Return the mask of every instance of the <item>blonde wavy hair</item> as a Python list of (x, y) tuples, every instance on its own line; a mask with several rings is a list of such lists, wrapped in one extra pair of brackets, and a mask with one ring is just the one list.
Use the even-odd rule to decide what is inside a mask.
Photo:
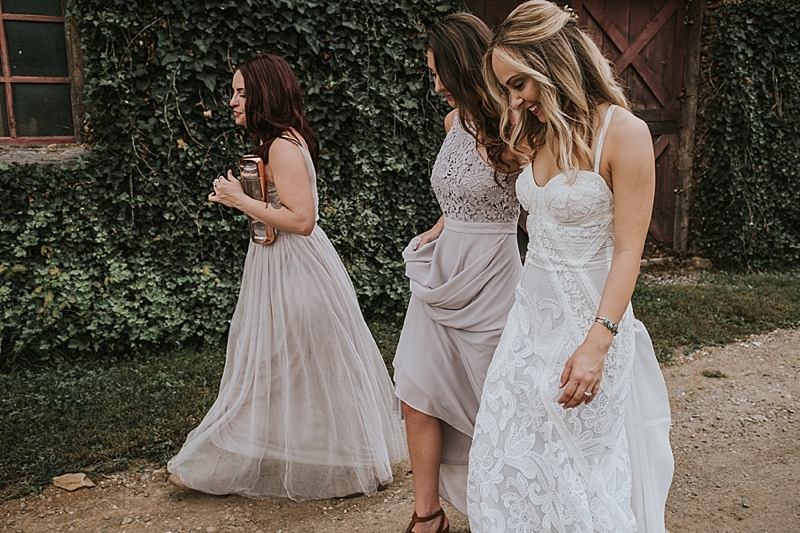
[[(555, 156), (559, 170), (567, 175), (569, 181), (574, 180), (578, 170), (594, 168), (594, 155), (590, 149), (593, 138), (593, 124), (598, 106), (605, 103), (618, 105), (630, 111), (628, 101), (614, 75), (609, 62), (588, 35), (578, 28), (575, 15), (546, 0), (530, 0), (517, 7), (499, 27), (484, 57), (484, 73), (491, 94), (502, 106), (500, 132), (514, 154), (524, 161), (532, 161), (541, 147), (549, 146)], [(546, 122), (542, 123), (531, 113), (511, 110), (507, 89), (495, 75), (491, 65), (494, 54), (505, 61), (515, 70), (531, 78), (539, 88), (539, 103)], [(515, 113), (517, 120), (511, 121), (511, 113)]]

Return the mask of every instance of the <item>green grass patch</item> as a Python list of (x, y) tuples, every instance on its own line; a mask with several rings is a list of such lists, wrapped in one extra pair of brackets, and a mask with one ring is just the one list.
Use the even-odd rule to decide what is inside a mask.
[(677, 352), (686, 352), (703, 346), (724, 344), (749, 335), (773, 330), (779, 328), (791, 328), (800, 326), (800, 272), (780, 274), (704, 274), (696, 284), (647, 286), (640, 283), (637, 287), (632, 300), (635, 314), (646, 326), (652, 338), (657, 355), (661, 361), (666, 362)]
[[(15, 371), (0, 375), (0, 389), (4, 392), (0, 401), (0, 501), (39, 491), (52, 482), (52, 477), (79, 470), (91, 475), (127, 469), (136, 461), (165, 462), (179, 450), (188, 432), (197, 426), (216, 398), (225, 360), (224, 349), (205, 348), (200, 350), (183, 350), (152, 357), (109, 362), (63, 362), (55, 366)], [(401, 330), (400, 326), (387, 323), (374, 323), (371, 329), (389, 371)]]
[[(63, 362), (48, 367), (20, 369), (0, 375), (0, 465), (0, 501), (41, 490), (56, 475), (79, 470), (91, 475), (128, 468), (138, 461), (166, 462), (181, 446), (188, 432), (196, 427), (216, 397), (224, 363), (223, 348), (174, 351), (162, 355), (101, 362)], [(800, 273), (739, 275), (706, 274), (695, 285), (638, 285), (633, 300), (635, 314), (647, 325), (660, 359), (665, 362), (677, 351), (730, 342), (741, 337), (778, 328), (800, 326)], [(401, 329), (401, 323), (372, 323), (370, 327), (389, 370)]]
[(224, 354), (221, 349), (213, 350), (180, 351), (157, 357), (108, 363), (63, 363), (54, 367), (19, 371), (0, 375), (0, 390), (4, 391), (0, 403), (0, 501), (39, 490), (50, 483), (53, 476), (75, 471), (91, 474), (127, 468), (135, 460), (165, 462), (180, 448), (188, 431), (198, 424), (215, 399), (224, 363)]

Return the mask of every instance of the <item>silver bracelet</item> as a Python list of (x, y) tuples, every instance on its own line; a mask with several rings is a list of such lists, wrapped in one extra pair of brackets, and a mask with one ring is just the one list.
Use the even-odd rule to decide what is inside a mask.
[(610, 320), (602, 317), (596, 316), (594, 321), (600, 323), (604, 326), (611, 332), (613, 336), (616, 336), (619, 330), (618, 325)]

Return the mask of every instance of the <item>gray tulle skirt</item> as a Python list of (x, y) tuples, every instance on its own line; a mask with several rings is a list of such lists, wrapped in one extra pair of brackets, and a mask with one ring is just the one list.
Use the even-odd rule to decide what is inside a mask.
[(403, 428), (397, 418), (391, 381), (378, 349), (360, 311), (354, 289), (341, 260), (322, 229), (316, 226), (310, 237), (281, 233), (271, 246), (249, 245), (238, 303), (231, 322), (225, 367), (217, 399), (199, 426), (190, 432), (181, 451), (168, 462), (168, 470), (193, 489), (212, 494), (237, 494), (257, 498), (282, 496), (297, 500), (339, 497), (356, 493), (372, 494), (382, 485), (392, 481), (391, 464), (406, 456)]

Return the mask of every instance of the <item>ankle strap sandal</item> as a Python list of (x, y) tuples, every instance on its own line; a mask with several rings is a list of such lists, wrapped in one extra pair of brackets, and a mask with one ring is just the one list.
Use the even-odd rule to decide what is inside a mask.
[(441, 507), (438, 511), (427, 517), (420, 517), (414, 512), (410, 523), (405, 533), (411, 533), (415, 525), (418, 523), (428, 522), (440, 517), (441, 519), (439, 526), (436, 531), (436, 533), (449, 533), (449, 524), (445, 528), (445, 513)]

